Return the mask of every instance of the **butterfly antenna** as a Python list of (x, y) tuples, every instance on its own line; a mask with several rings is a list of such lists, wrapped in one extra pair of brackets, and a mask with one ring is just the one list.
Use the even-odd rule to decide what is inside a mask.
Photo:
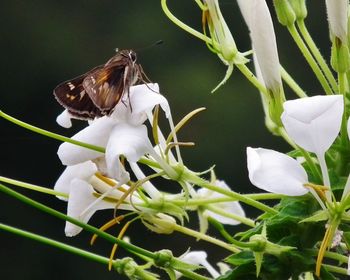
[(159, 40), (149, 45), (136, 49), (137, 52), (142, 51), (149, 48), (163, 44), (164, 41), (163, 40)]

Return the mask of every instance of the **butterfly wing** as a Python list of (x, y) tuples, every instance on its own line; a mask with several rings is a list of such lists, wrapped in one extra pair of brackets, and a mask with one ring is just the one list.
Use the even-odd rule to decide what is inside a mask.
[(122, 97), (127, 86), (124, 78), (126, 69), (125, 65), (113, 65), (108, 67), (94, 71), (85, 77), (82, 84), (85, 90), (93, 102), (101, 111), (106, 112), (111, 112), (120, 100)]
[[(81, 119), (92, 119), (96, 117), (100, 117), (104, 115), (104, 114), (93, 102), (87, 93), (83, 86), (83, 81), (89, 74), (91, 71), (87, 73), (73, 79), (64, 82), (58, 85), (54, 90), (54, 95), (57, 101), (71, 113), (74, 117)], [(93, 69), (92, 72), (97, 71), (97, 69), (102, 69), (102, 65)]]

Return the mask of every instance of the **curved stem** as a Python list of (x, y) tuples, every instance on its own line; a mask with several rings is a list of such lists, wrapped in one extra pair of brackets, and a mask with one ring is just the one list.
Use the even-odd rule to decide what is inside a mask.
[(164, 12), (169, 19), (178, 26), (189, 33), (198, 38), (201, 40), (202, 40), (208, 44), (212, 45), (213, 44), (213, 40), (210, 38), (192, 28), (181, 21), (173, 15), (170, 11), (167, 6), (167, 1), (165, 0), (161, 0), (161, 6)]
[(182, 233), (196, 238), (196, 239), (203, 240), (216, 245), (234, 253), (236, 253), (240, 252), (240, 249), (237, 248), (232, 245), (217, 239), (206, 234), (201, 233), (197, 231), (175, 224), (171, 224), (174, 230)]
[(237, 64), (236, 66), (241, 72), (248, 80), (250, 82), (262, 93), (266, 96), (268, 96), (268, 91), (263, 83), (260, 82), (257, 78), (250, 70), (245, 64)]
[(254, 200), (241, 194), (235, 192), (231, 190), (226, 190), (214, 185), (203, 179), (199, 177), (193, 173), (184, 171), (183, 176), (184, 179), (188, 180), (188, 182), (192, 183), (204, 188), (220, 193), (238, 200), (244, 203), (271, 214), (276, 214), (279, 212), (278, 211), (260, 202)]
[(296, 94), (299, 98), (307, 97), (307, 95), (304, 91), (295, 81), (285, 69), (281, 66), (280, 65), (280, 69), (282, 78), (287, 84)]
[(229, 218), (233, 220), (241, 222), (241, 223), (251, 227), (255, 227), (255, 222), (252, 220), (248, 218), (225, 211), (221, 208), (211, 205), (206, 205), (205, 208), (221, 216)]
[(60, 249), (83, 257), (103, 264), (108, 264), (109, 260), (108, 258), (89, 252), (73, 246), (68, 245), (64, 243), (60, 242), (32, 233), (10, 226), (0, 223), (0, 229), (11, 233), (43, 243)]
[(72, 144), (84, 147), (98, 152), (105, 153), (105, 148), (86, 143), (69, 138), (43, 129), (37, 127), (24, 122), (17, 119), (7, 114), (0, 110), (0, 117), (1, 117), (15, 124), (39, 134), (64, 142), (68, 142)]
[(156, 254), (147, 250), (124, 241), (117, 238), (90, 225), (84, 223), (78, 220), (64, 214), (45, 205), (27, 197), (9, 188), (2, 184), (0, 184), (0, 191), (1, 191), (29, 205), (58, 218), (67, 221), (80, 227), (87, 231), (97, 235), (102, 238), (114, 244), (117, 244), (132, 253), (135, 252), (144, 255), (153, 259), (156, 259)]
[(332, 90), (329, 85), (326, 79), (318, 65), (300, 36), (294, 24), (287, 27), (292, 37), (304, 56), (310, 66), (321, 84), (326, 94), (332, 94)]
[(51, 195), (53, 195), (68, 198), (68, 194), (66, 193), (58, 192), (54, 190), (49, 188), (43, 187), (37, 185), (31, 184), (24, 182), (1, 176), (0, 177), (0, 182), (2, 182), (17, 186), (35, 191)]
[(333, 92), (337, 92), (337, 82), (333, 75), (333, 74), (330, 69), (319, 50), (314, 42), (305, 25), (305, 24), (304, 20), (298, 20), (297, 23), (299, 30), (310, 50), (324, 73), (332, 88)]

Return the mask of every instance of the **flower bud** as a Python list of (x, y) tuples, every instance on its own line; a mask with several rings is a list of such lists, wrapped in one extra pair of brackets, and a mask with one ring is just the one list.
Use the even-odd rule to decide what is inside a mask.
[(293, 8), (289, 2), (287, 1), (289, 0), (275, 0), (273, 1), (277, 16), (278, 19), (281, 24), (288, 27), (289, 26), (293, 25), (296, 19), (296, 15)]
[(290, 4), (293, 9), (296, 16), (297, 20), (303, 20), (307, 17), (307, 13), (306, 0), (289, 0)]

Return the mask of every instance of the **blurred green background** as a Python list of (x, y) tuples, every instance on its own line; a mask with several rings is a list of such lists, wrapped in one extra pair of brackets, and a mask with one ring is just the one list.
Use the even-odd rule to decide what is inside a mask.
[[(20, 1), (3, 1), (0, 5), (1, 90), (0, 109), (7, 113), (35, 125), (70, 137), (86, 124), (76, 121), (72, 129), (66, 130), (56, 125), (55, 118), (63, 110), (52, 95), (52, 90), (58, 83), (76, 76), (108, 60), (114, 53), (115, 48), (141, 48), (161, 39), (164, 44), (138, 52), (139, 61), (152, 81), (159, 83), (162, 93), (168, 98), (175, 122), (194, 108), (203, 107), (208, 108), (179, 133), (180, 141), (195, 141), (196, 147), (182, 149), (185, 162), (191, 170), (202, 171), (215, 164), (218, 178), (223, 179), (235, 190), (241, 192), (256, 192), (247, 179), (245, 152), (247, 146), (271, 148), (281, 151), (288, 151), (289, 147), (280, 139), (271, 135), (265, 128), (259, 94), (243, 77), (238, 71), (234, 71), (231, 79), (215, 94), (209, 93), (224, 76), (226, 69), (217, 56), (210, 52), (203, 42), (182, 31), (168, 20), (161, 10), (160, 1), (119, 0), (81, 1), (46, 1), (42, 0)], [(0, 257), (1, 279), (95, 279), (124, 279), (113, 272), (108, 272), (106, 267), (56, 249), (0, 231), (1, 242)], [(59, 142), (29, 132), (0, 119), (1, 139), (1, 152), (0, 175), (52, 188), (63, 168), (56, 154)], [(100, 239), (92, 249), (88, 244), (90, 235), (85, 233), (70, 239), (64, 236), (64, 222), (44, 214), (5, 195), (0, 193), (1, 222), (31, 231), (81, 247), (89, 248), (103, 255), (109, 255), (110, 245)], [(183, 253), (190, 245), (192, 249), (206, 248), (210, 254), (209, 260), (214, 262), (227, 254), (200, 242), (176, 234), (172, 237), (152, 234), (141, 225), (134, 224), (127, 233), (135, 244), (151, 250), (173, 248), (176, 255)], [(282, 63), (308, 93), (321, 93), (320, 87), (286, 31), (275, 22), (280, 58)], [(325, 57), (329, 56), (329, 44), (325, 9), (323, 1), (314, 1), (309, 8), (310, 18), (306, 21), (310, 31)], [(249, 36), (235, 0), (221, 0), (220, 4), (240, 51), (250, 50)], [(183, 0), (169, 1), (169, 6), (176, 15), (197, 30), (201, 30), (201, 14), (193, 1)], [(66, 204), (53, 197), (19, 190), (65, 213)], [(109, 212), (95, 215), (91, 224), (100, 225), (111, 217)], [(193, 216), (190, 223), (196, 226), (197, 218)], [(126, 253), (121, 249), (116, 255), (123, 257)], [(246, 206), (249, 217), (255, 214)], [(234, 234), (238, 229), (233, 227), (228, 230)]]

